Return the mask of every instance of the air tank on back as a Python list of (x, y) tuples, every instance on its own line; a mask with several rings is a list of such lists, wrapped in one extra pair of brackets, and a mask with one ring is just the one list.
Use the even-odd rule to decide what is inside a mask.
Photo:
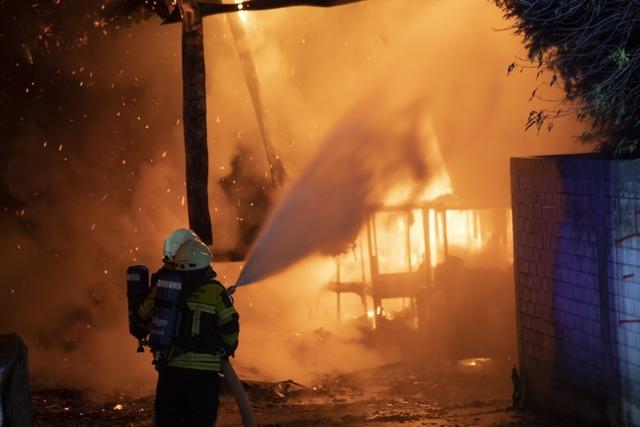
[(155, 285), (157, 290), (151, 323), (151, 327), (149, 339), (149, 345), (156, 356), (162, 357), (162, 353), (169, 349), (174, 344), (174, 340), (179, 329), (181, 320), (181, 302), (182, 280), (181, 276), (175, 273), (167, 271), (161, 271), (156, 276), (157, 280)]
[(129, 331), (131, 335), (138, 339), (139, 343), (138, 351), (142, 352), (142, 342), (148, 333), (148, 329), (144, 326), (144, 322), (138, 317), (138, 309), (148, 296), (150, 291), (149, 280), (149, 272), (146, 266), (130, 266), (127, 270), (127, 295), (128, 309)]

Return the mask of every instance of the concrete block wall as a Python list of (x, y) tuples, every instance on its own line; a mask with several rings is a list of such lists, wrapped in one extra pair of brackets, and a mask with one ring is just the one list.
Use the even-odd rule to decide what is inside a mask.
[(640, 162), (603, 160), (590, 156), (559, 156), (512, 159), (511, 168), (518, 342), (525, 400), (528, 405), (550, 408), (597, 422), (605, 420), (617, 425), (640, 425)]

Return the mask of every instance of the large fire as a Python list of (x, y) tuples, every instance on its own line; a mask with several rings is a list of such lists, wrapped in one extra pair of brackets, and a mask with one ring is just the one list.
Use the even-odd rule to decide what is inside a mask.
[[(418, 277), (424, 287), (434, 286), (434, 270), (451, 255), (471, 260), (486, 251), (491, 251), (491, 261), (483, 260), (485, 266), (507, 268), (512, 260), (510, 225), (510, 209), (505, 206), (483, 206), (459, 200), (455, 195), (450, 176), (440, 151), (440, 142), (430, 125), (430, 131), (424, 143), (428, 146), (430, 168), (435, 171), (428, 183), (414, 200), (410, 198), (416, 194), (415, 183), (409, 183), (396, 187), (389, 193), (380, 209), (371, 215), (348, 252), (336, 257), (335, 281), (331, 288), (338, 292), (351, 292), (360, 293), (367, 317), (371, 319), (382, 315), (384, 305), (389, 317), (393, 317), (393, 312), (406, 310), (409, 304), (414, 304), (416, 296), (411, 290), (407, 292), (400, 291), (394, 298), (387, 298), (383, 305), (375, 302), (376, 282), (383, 277), (388, 277), (402, 286), (402, 281)], [(374, 307), (368, 310), (367, 296), (372, 296)], [(498, 246), (489, 248), (490, 243)]]
[[(239, 12), (255, 62), (269, 131), (292, 181), (300, 177), (325, 137), (367, 95), (375, 101), (361, 103), (360, 118), (372, 127), (388, 128), (369, 109), (385, 103), (374, 98), (382, 88), (409, 104), (420, 98), (426, 106), (426, 115), (405, 117), (428, 125), (429, 182), (420, 188), (408, 180), (375, 200), (379, 210), (359, 223), (361, 233), (344, 237), (353, 245), (335, 261), (314, 256), (292, 270), (240, 290), (235, 298), (244, 322), (238, 364), (259, 375), (302, 378), (316, 365), (318, 370), (361, 366), (363, 360), (380, 361), (359, 347), (344, 345), (323, 349), (326, 358), (300, 357), (288, 334), (330, 327), (335, 317), (335, 295), (322, 291), (327, 282), (372, 283), (372, 254), (379, 264), (378, 275), (430, 272), (432, 279), (448, 255), (487, 265), (510, 266), (508, 160), (510, 156), (566, 151), (557, 141), (570, 141), (576, 129), (558, 122), (552, 136), (523, 133), (523, 122), (534, 105), (527, 102), (536, 77), (524, 74), (507, 79), (505, 70), (515, 54), (523, 55), (519, 41), (506, 32), (493, 31), (508, 25), (492, 3), (469, 0), (441, 2), (373, 1), (332, 9), (294, 8), (268, 12)], [(161, 26), (155, 20), (128, 28), (98, 48), (65, 57), (45, 71), (76, 77), (89, 95), (81, 107), (87, 113), (76, 116), (57, 111), (45, 127), (33, 122), (5, 145), (12, 147), (2, 178), (21, 207), (14, 212), (10, 201), (1, 219), (5, 236), (1, 250), (7, 263), (0, 312), (0, 321), (24, 335), (31, 347), (33, 373), (39, 380), (104, 387), (138, 384), (151, 386), (153, 375), (145, 358), (135, 354), (135, 343), (127, 336), (123, 273), (131, 262), (158, 268), (163, 238), (169, 231), (186, 225), (183, 156), (179, 26)], [(247, 149), (245, 168), (261, 179), (268, 171), (260, 131), (242, 67), (226, 18), (219, 16), (205, 19), (211, 207), (216, 252), (235, 248), (246, 216), (239, 213), (238, 201), (227, 198), (218, 181), (230, 173), (239, 145)], [(369, 295), (365, 305), (370, 317), (410, 306), (409, 298), (385, 301), (377, 314)], [(361, 299), (344, 294), (342, 319), (364, 314)], [(225, 283), (234, 284), (239, 265), (215, 265)], [(374, 153), (387, 141), (376, 140), (377, 128), (363, 146)], [(404, 146), (402, 141), (391, 140), (381, 158)], [(254, 203), (245, 211), (263, 213), (265, 204)], [(284, 246), (298, 244), (286, 234), (279, 237)], [(382, 179), (394, 172), (383, 168)], [(231, 193), (243, 188), (231, 185)]]

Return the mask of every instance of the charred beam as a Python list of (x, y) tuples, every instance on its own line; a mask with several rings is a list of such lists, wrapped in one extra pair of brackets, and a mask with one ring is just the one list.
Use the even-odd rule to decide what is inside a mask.
[(183, 89), (183, 112), (186, 167), (186, 178), (189, 226), (206, 244), (211, 245), (213, 241), (212, 229), (208, 201), (208, 159), (206, 109), (206, 89), (202, 18), (197, 2), (193, 0), (183, 0), (183, 14), (185, 18), (183, 22), (182, 43)]
[[(276, 9), (280, 8), (298, 6), (327, 7), (333, 7), (353, 3), (364, 1), (365, 0), (249, 0), (236, 4), (223, 4), (217, 3), (212, 0), (199, 1), (201, 11), (203, 16), (236, 12), (241, 11), (252, 11)], [(164, 24), (179, 22), (181, 19), (179, 11), (175, 10), (171, 15), (164, 20)]]

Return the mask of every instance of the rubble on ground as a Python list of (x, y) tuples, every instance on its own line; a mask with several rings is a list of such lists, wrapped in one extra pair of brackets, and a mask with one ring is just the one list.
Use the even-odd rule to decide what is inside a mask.
[[(245, 388), (252, 402), (259, 425), (268, 426), (357, 426), (372, 425), (380, 427), (397, 425), (410, 426), (497, 426), (508, 427), (525, 426), (572, 427), (569, 421), (544, 414), (511, 410), (511, 360), (486, 360), (475, 368), (471, 365), (423, 359), (416, 361), (397, 363), (351, 373), (328, 375), (318, 378), (315, 384), (302, 385), (292, 380), (277, 382), (243, 381)], [(77, 426), (124, 426), (141, 427), (153, 425), (153, 396), (134, 398), (120, 394), (101, 395), (88, 391), (33, 387), (33, 403), (36, 413), (36, 426), (72, 425)], [(242, 426), (232, 395), (226, 391), (221, 398), (219, 426)]]

